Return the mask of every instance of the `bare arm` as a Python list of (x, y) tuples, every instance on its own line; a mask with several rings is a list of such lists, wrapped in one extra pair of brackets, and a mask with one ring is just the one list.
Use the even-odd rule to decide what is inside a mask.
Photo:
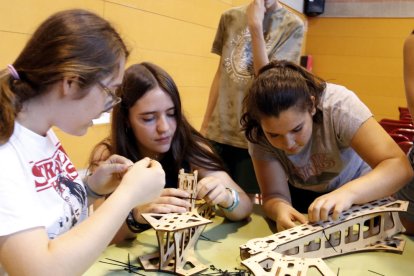
[(215, 106), (217, 102), (219, 90), (220, 81), (221, 67), (222, 60), (220, 57), (220, 59), (217, 70), (213, 79), (212, 86), (211, 84), (210, 92), (206, 109), (204, 117), (200, 131), (201, 134), (206, 135), (207, 128), (212, 114)]
[[(120, 185), (114, 192), (91, 217), (62, 235), (52, 240), (49, 239), (44, 228), (33, 228), (5, 236), (0, 237), (0, 261), (8, 273), (12, 275), (63, 275), (80, 275), (95, 261), (108, 244), (123, 222), (129, 210), (138, 203), (144, 203), (158, 195), (165, 181), (165, 175), (159, 163), (145, 159), (132, 166), (124, 177)], [(144, 188), (146, 193), (141, 193)]]
[[(133, 162), (126, 158), (118, 155), (114, 155), (112, 156), (106, 145), (103, 143), (95, 147), (91, 154), (89, 167), (88, 168), (88, 174), (84, 180), (85, 185), (89, 186), (91, 190), (100, 195), (105, 195), (110, 193), (119, 185), (121, 178), (120, 176), (126, 172), (127, 168), (133, 164)], [(95, 210), (103, 201), (104, 197), (100, 198), (96, 198), (88, 196), (88, 203), (93, 205)], [(107, 174), (108, 170), (107, 166), (108, 167), (114, 167), (115, 165), (119, 165), (118, 169), (114, 170), (113, 174)], [(109, 182), (106, 184), (104, 183)]]
[[(148, 203), (136, 206), (132, 209), (134, 218), (138, 223), (147, 224), (147, 222), (141, 216), (142, 213), (161, 213), (159, 214), (175, 212), (181, 213), (186, 211), (190, 205), (187, 200), (180, 199), (190, 196), (187, 192), (176, 189), (167, 188), (162, 190), (161, 195)], [(108, 149), (104, 144), (95, 149), (92, 158), (93, 164), (100, 164), (107, 163), (110, 156), (110, 153)], [(125, 221), (110, 243), (117, 243), (129, 239), (135, 238), (137, 234), (130, 230)], [(122, 178), (122, 174), (113, 177), (112, 182), (113, 180), (113, 185), (117, 186), (120, 182)], [(99, 208), (101, 204), (105, 201), (105, 198), (95, 200), (94, 205), (95, 210)], [(92, 167), (90, 172), (94, 173), (97, 167)]]
[[(225, 216), (232, 221), (237, 221), (248, 217), (252, 211), (253, 204), (248, 196), (233, 180), (225, 171), (211, 171), (203, 169), (198, 169), (200, 178), (198, 185), (198, 192), (197, 196), (204, 199), (209, 203), (213, 205), (216, 204), (226, 208), (222, 208)], [(232, 194), (227, 188), (233, 189), (238, 192), (239, 200), (239, 204), (231, 211), (225, 209), (232, 205), (235, 199), (234, 199)]]
[(278, 160), (261, 160), (253, 158), (252, 159), (256, 175), (262, 193), (264, 204), (263, 202), (264, 211), (268, 217), (276, 222), (278, 231), (284, 230), (296, 226), (295, 222), (306, 223), (306, 218), (291, 206), (291, 200), (287, 178), (287, 175)]
[(267, 55), (264, 36), (263, 31), (263, 22), (265, 11), (266, 11), (263, 0), (253, 0), (249, 5), (247, 9), (247, 17), (248, 27), (251, 35), (252, 43), (253, 64), (254, 70), (255, 75), (257, 75), (261, 67), (269, 63), (269, 59)]
[[(144, 224), (139, 228), (145, 228), (142, 230), (146, 230), (148, 222), (142, 217), (142, 214), (147, 213), (156, 213), (160, 214), (175, 213), (182, 213), (187, 211), (191, 205), (186, 198), (190, 197), (189, 193), (183, 190), (172, 188), (167, 188), (162, 190), (161, 195), (150, 202), (149, 203), (136, 206), (132, 209), (134, 218), (137, 223)], [(111, 243), (118, 243), (128, 239), (132, 239), (136, 238), (137, 233), (132, 232), (129, 228), (125, 222), (115, 236)]]
[(403, 51), (404, 78), (405, 90), (406, 97), (409, 110), (410, 110), (410, 114), (414, 116), (414, 35), (410, 35), (405, 41)]
[(337, 189), (316, 199), (309, 208), (309, 220), (313, 221), (326, 220), (330, 212), (333, 212), (333, 218), (337, 219), (341, 212), (349, 208), (354, 204), (361, 204), (384, 197), (392, 195), (407, 183), (413, 176), (413, 171), (405, 155), (399, 147), (378, 123), (373, 117), (363, 123), (354, 136), (351, 142), (351, 146), (361, 157), (368, 164), (372, 167), (372, 171), (356, 179), (349, 182)]

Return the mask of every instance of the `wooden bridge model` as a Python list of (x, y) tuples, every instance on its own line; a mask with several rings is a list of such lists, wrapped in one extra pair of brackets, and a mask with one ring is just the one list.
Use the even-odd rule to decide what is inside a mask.
[[(356, 252), (382, 250), (397, 253), (402, 253), (405, 244), (404, 240), (393, 236), (405, 230), (399, 218), (398, 212), (403, 212), (407, 210), (408, 202), (389, 198), (385, 198), (362, 205), (356, 205), (344, 212), (338, 220), (303, 224), (269, 236), (250, 240), (245, 244), (240, 246), (240, 253), (242, 260), (242, 264), (249, 268), (256, 275), (300, 275), (292, 272), (297, 271), (306, 274), (307, 269), (312, 266), (317, 267), (322, 275), (331, 275), (331, 272), (321, 259)], [(276, 271), (283, 272), (282, 274), (275, 274)]]

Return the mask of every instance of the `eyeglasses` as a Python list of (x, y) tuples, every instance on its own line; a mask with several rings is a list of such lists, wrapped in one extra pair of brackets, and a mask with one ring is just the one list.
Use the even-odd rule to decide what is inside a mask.
[(116, 95), (115, 91), (112, 90), (108, 87), (100, 82), (98, 82), (98, 83), (102, 88), (104, 92), (106, 92), (109, 97), (105, 103), (103, 113), (105, 112), (109, 112), (115, 105), (119, 104), (122, 100), (121, 98)]

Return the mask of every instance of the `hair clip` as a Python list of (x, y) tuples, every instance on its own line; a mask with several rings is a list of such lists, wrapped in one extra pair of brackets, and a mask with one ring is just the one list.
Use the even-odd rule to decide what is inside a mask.
[(10, 65), (7, 65), (9, 71), (12, 77), (16, 80), (20, 80), (20, 77), (17, 71), (12, 64), (8, 64)]

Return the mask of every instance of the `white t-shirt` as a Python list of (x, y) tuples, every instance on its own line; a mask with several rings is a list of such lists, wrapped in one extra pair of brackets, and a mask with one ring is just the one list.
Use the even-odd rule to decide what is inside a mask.
[(53, 130), (49, 130), (46, 137), (41, 136), (33, 132), (16, 122), (13, 134), (7, 143), (0, 146), (0, 236), (10, 235), (16, 232), (36, 227), (45, 227), (50, 239), (52, 239), (68, 230), (83, 220), (87, 217), (87, 196), (82, 182), (77, 171), (62, 147)]
[(249, 143), (249, 153), (253, 158), (265, 160), (278, 160), (283, 167), (289, 179), (289, 183), (299, 188), (322, 192), (331, 191), (348, 182), (355, 179), (371, 170), (371, 169), (350, 146), (351, 141), (355, 134), (362, 124), (373, 115), (370, 111), (359, 99), (354, 93), (343, 86), (327, 83), (327, 86), (321, 97), (320, 102), (317, 107), (322, 113), (323, 118), (321, 123), (313, 123), (313, 129), (311, 139), (300, 153), (293, 155), (287, 155), (282, 151), (274, 147), (263, 137), (258, 144)]

